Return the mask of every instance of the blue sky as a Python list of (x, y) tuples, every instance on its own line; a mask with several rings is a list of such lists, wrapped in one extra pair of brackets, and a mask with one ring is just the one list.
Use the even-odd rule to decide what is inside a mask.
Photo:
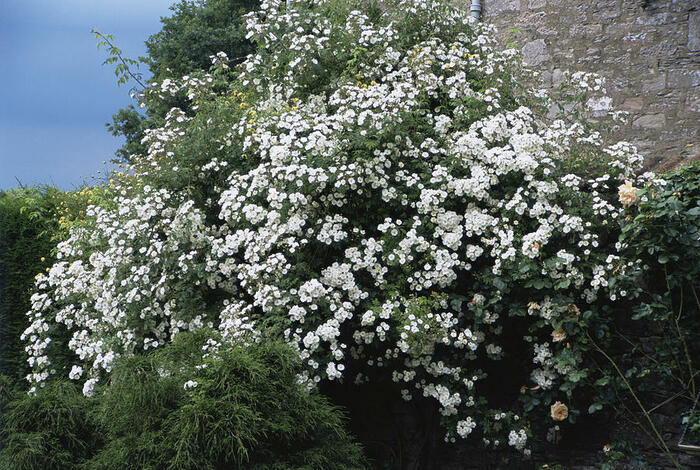
[(117, 86), (112, 66), (102, 65), (107, 53), (96, 48), (96, 40), (90, 32), (93, 27), (106, 34), (112, 34), (125, 55), (134, 58), (145, 54), (144, 40), (160, 29), (160, 17), (169, 15), (169, 7), (175, 0), (0, 0), (0, 190), (18, 186), (17, 179), (24, 185), (47, 183), (66, 189), (72, 189), (105, 169), (104, 161), (109, 161), (123, 141), (110, 135), (105, 126), (115, 111), (133, 102), (129, 96), (130, 84)]

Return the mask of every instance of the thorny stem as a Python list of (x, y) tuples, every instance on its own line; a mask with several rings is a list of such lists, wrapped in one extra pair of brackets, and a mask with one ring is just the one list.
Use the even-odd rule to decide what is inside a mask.
[(144, 89), (147, 88), (137, 75), (133, 73), (129, 67), (129, 65), (126, 61), (122, 56), (117, 47), (104, 35), (96, 30), (91, 31), (99, 38), (107, 43), (111, 50), (117, 57), (125, 67), (128, 74), (133, 79)]
[(695, 300), (698, 307), (700, 310), (700, 299), (699, 299), (697, 294), (693, 285), (691, 283), (691, 289), (694, 295)]
[(633, 397), (635, 401), (643, 413), (650, 425), (650, 426), (659, 442), (662, 445), (664, 452), (668, 457), (676, 468), (680, 470), (681, 468), (663, 439), (646, 409), (643, 405), (629, 382), (616, 363), (604, 350), (600, 348), (587, 331), (586, 334), (587, 336), (597, 350), (611, 363)]
[[(688, 347), (680, 327), (679, 322), (683, 312), (683, 287), (681, 283), (680, 292), (679, 310), (678, 315), (674, 316), (674, 323), (678, 337), (682, 344), (689, 372), (689, 381), (687, 385), (691, 387), (691, 396), (695, 395), (696, 388), (691, 359)], [(671, 295), (672, 291), (669, 280), (669, 276), (667, 266), (664, 264), (664, 271), (668, 294), (671, 302), (671, 308), (673, 308), (672, 299)], [(695, 298), (697, 303), (697, 294)], [(679, 368), (680, 370), (680, 364), (678, 364)], [(695, 295), (694, 288), (693, 290)]]
[(691, 391), (691, 396), (694, 396), (696, 392), (696, 388), (694, 376), (693, 372), (692, 361), (686, 341), (680, 327), (679, 322), (683, 312), (683, 289), (681, 285), (680, 296), (680, 302), (678, 315), (674, 319), (676, 330), (680, 340), (683, 347), (686, 358), (689, 374), (689, 384)]
[[(643, 355), (646, 359), (658, 366), (661, 366), (661, 362), (654, 357), (646, 353), (635, 343), (626, 336), (616, 329), (615, 334), (621, 338), (633, 347), (633, 352), (637, 351)], [(687, 383), (680, 377), (672, 373), (671, 372), (671, 377), (680, 383), (680, 384), (684, 389), (687, 388)]]
[[(629, 408), (625, 402), (620, 396), (616, 387), (612, 387), (616, 398), (622, 408), (626, 411), (620, 415), (628, 422), (638, 427), (645, 434), (649, 437), (649, 438), (659, 450), (663, 452), (664, 450), (658, 442), (656, 442), (655, 436), (637, 419), (633, 411), (629, 409)], [(596, 365), (598, 369), (601, 373), (604, 373), (601, 366)]]
[[(665, 279), (667, 288), (667, 293), (669, 298), (670, 306), (670, 310), (673, 311), (674, 307), (673, 308), (672, 290), (670, 285), (668, 272), (667, 265), (663, 265)], [(681, 365), (680, 361), (677, 357), (676, 354), (672, 354), (671, 358), (679, 371), (680, 371), (684, 368)], [(679, 338), (683, 343), (683, 338), (677, 326), (677, 331), (679, 334)], [(684, 383), (684, 387), (688, 387), (688, 384)], [(677, 321), (675, 315), (673, 319)], [(682, 297), (681, 299), (681, 305), (682, 303)], [(682, 304), (681, 306), (681, 312), (682, 310)], [(691, 378), (692, 376), (692, 370), (691, 372)]]

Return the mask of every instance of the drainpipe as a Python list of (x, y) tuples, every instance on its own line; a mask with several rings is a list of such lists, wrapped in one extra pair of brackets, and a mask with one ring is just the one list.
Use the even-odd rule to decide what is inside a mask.
[(480, 20), (481, 14), (482, 9), (481, 0), (473, 0), (471, 1), (471, 5), (470, 12), (471, 10), (471, 15), (477, 22)]

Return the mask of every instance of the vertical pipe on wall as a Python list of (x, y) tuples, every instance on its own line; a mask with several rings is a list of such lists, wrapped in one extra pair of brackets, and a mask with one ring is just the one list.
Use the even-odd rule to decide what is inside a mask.
[(476, 21), (480, 21), (481, 13), (482, 9), (481, 0), (473, 0), (471, 1), (471, 5), (470, 12), (471, 10), (471, 15)]

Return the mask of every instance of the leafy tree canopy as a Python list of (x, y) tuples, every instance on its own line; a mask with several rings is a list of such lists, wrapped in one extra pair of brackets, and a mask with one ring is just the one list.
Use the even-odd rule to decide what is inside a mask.
[[(243, 15), (259, 6), (259, 0), (182, 0), (171, 7), (172, 16), (161, 18), (163, 28), (146, 41), (148, 56), (140, 58), (149, 68), (153, 76), (152, 81), (159, 82), (166, 77), (179, 77), (201, 70), (207, 70), (211, 64), (210, 56), (223, 51), (235, 62), (240, 62), (254, 50), (252, 44), (246, 37)], [(156, 106), (144, 103), (146, 114), (141, 113), (132, 105), (121, 109), (113, 115), (113, 122), (107, 125), (110, 132), (115, 136), (125, 136), (126, 144), (115, 153), (120, 160), (130, 161), (132, 155), (144, 153), (146, 148), (141, 142), (145, 129), (161, 126), (166, 112), (173, 107), (185, 108), (186, 102), (177, 98), (173, 98)]]
[(255, 0), (199, 0), (193, 1), (183, 0), (172, 7), (173, 16), (161, 18), (163, 26), (161, 31), (151, 36), (146, 42), (148, 55), (145, 59), (156, 81), (166, 77), (182, 76), (197, 70), (206, 70), (211, 66), (210, 56), (222, 51), (235, 61), (240, 61), (253, 51), (252, 44), (245, 38), (246, 34), (242, 15), (258, 7), (259, 1)]

